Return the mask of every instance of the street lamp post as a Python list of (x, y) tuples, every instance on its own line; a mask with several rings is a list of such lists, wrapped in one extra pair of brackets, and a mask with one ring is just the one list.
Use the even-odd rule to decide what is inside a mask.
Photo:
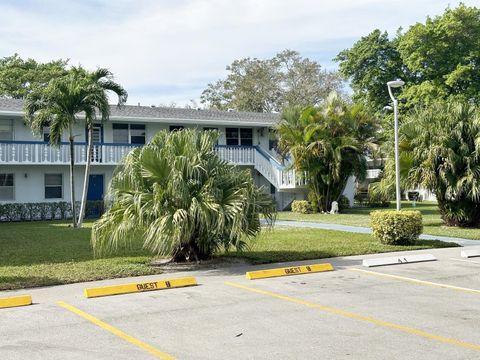
[(400, 87), (404, 85), (404, 81), (398, 79), (396, 80), (387, 82), (388, 91), (391, 99), (392, 99), (394, 108), (394, 126), (395, 148), (395, 162), (396, 184), (396, 208), (398, 212), (401, 208), (401, 203), (400, 180), (400, 171), (399, 148), (399, 137), (398, 114), (398, 100), (394, 97), (392, 92), (392, 88), (396, 88)]

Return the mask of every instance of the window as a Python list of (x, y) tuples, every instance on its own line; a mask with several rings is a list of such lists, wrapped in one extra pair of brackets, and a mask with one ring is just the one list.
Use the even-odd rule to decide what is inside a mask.
[(252, 128), (240, 128), (240, 145), (245, 146), (252, 146), (253, 144), (253, 132)]
[(14, 200), (14, 174), (11, 173), (7, 174), (3, 173), (5, 174), (0, 174), (0, 201), (3, 200)]
[(45, 198), (48, 199), (58, 199), (63, 198), (63, 178), (62, 174), (45, 174)]
[(238, 138), (239, 137), (238, 135), (239, 129), (237, 128), (226, 128), (226, 145), (239, 145)]
[(113, 134), (113, 143), (130, 144), (145, 144), (146, 138), (145, 124), (120, 124), (112, 124)]
[(270, 150), (275, 149), (273, 150), (277, 151), (278, 141), (278, 140), (274, 131), (269, 131), (269, 148)]
[(130, 143), (133, 144), (145, 144), (146, 131), (145, 130), (145, 125), (137, 124), (131, 124), (130, 127)]
[(45, 125), (42, 129), (43, 137), (43, 141), (45, 142), (49, 142), (50, 140), (50, 127), (46, 126)]
[(127, 124), (112, 124), (113, 134), (113, 142), (116, 143), (121, 143), (125, 144), (129, 143), (129, 125)]
[(252, 128), (226, 128), (226, 145), (232, 145), (253, 146), (253, 132)]
[(170, 132), (175, 131), (183, 130), (184, 128), (184, 126), (178, 125), (171, 125), (169, 128)]
[(8, 119), (0, 119), (0, 140), (14, 140), (13, 133), (13, 124), (12, 120)]

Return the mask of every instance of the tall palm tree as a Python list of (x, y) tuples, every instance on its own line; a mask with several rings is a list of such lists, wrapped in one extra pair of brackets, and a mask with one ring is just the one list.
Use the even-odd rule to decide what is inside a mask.
[(293, 159), (293, 166), (298, 170), (307, 172), (311, 192), (320, 210), (326, 211), (330, 209), (332, 201), (338, 200), (344, 189), (350, 176), (354, 175), (361, 180), (366, 176), (366, 162), (365, 155), (374, 143), (377, 129), (376, 123), (372, 117), (368, 116), (360, 105), (350, 105), (333, 92), (319, 108), (310, 107), (300, 112), (298, 108), (288, 109), (283, 113), (282, 120), (276, 128), (279, 138), (279, 146), (283, 151), (292, 155)]
[(118, 98), (118, 106), (125, 104), (128, 95), (122, 86), (113, 81), (113, 75), (108, 69), (100, 68), (92, 72), (86, 71), (81, 68), (75, 68), (71, 70), (78, 72), (79, 78), (83, 78), (84, 84), (82, 87), (85, 93), (84, 102), (85, 121), (87, 129), (87, 155), (84, 178), (82, 198), (79, 216), (78, 217), (77, 227), (82, 227), (83, 220), (85, 213), (87, 198), (89, 180), (90, 168), (93, 150), (93, 131), (94, 125), (97, 120), (97, 112), (99, 113), (101, 122), (108, 120), (110, 113), (110, 107), (108, 101), (108, 96), (107, 92), (110, 91), (116, 94)]
[(118, 167), (109, 187), (107, 198), (111, 203), (111, 207), (94, 225), (92, 233), (92, 242), (96, 255), (111, 251), (124, 244), (142, 240), (144, 247), (159, 255), (170, 256), (173, 261), (196, 261), (208, 258), (216, 249), (233, 247), (240, 249), (245, 247), (244, 239), (254, 237), (260, 230), (260, 214), (264, 215), (268, 221), (272, 221), (275, 213), (274, 203), (269, 194), (255, 186), (249, 170), (242, 170), (220, 159), (213, 148), (219, 135), (215, 132), (200, 132), (191, 129), (178, 132), (159, 132), (145, 147), (132, 150)]
[[(104, 105), (105, 92), (101, 93), (99, 85), (94, 85), (94, 77), (85, 70), (79, 67), (70, 69), (65, 76), (53, 79), (48, 84), (34, 88), (25, 99), (25, 113), (26, 121), (32, 129), (35, 134), (40, 135), (44, 126), (50, 126), (50, 143), (56, 147), (60, 144), (64, 131), (68, 131), (68, 137), (70, 152), (70, 185), (73, 226), (77, 228), (77, 218), (75, 202), (75, 189), (74, 172), (75, 158), (74, 135), (73, 131), (74, 125), (78, 123), (80, 114), (84, 113), (86, 124), (95, 122), (97, 107), (100, 111), (101, 117), (105, 120)], [(106, 113), (107, 118), (109, 113)]]

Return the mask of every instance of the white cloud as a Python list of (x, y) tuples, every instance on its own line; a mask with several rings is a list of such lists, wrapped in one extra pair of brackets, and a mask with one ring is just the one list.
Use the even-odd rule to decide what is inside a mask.
[[(197, 99), (207, 83), (224, 76), (224, 67), (235, 59), (245, 57), (268, 57), (286, 48), (297, 50), (315, 58), (328, 67), (335, 66), (329, 60), (344, 48), (352, 45), (355, 40), (376, 28), (384, 29), (392, 33), (400, 26), (406, 27), (418, 21), (424, 21), (426, 16), (440, 14), (448, 5), (449, 1), (419, 0), (358, 0), (354, 2), (346, 0), (326, 1), (302, 0), (250, 0), (110, 1), (93, 0), (80, 2), (52, 1), (39, 3), (29, 0), (0, 3), (2, 18), (0, 25), (0, 57), (17, 52), (23, 57), (31, 57), (43, 61), (60, 58), (70, 58), (72, 64), (81, 64), (90, 68), (107, 67), (114, 72), (118, 81), (130, 92), (129, 103), (186, 103), (191, 99)], [(473, 6), (477, 1), (463, 1)], [(451, 2), (454, 7), (459, 2)]]

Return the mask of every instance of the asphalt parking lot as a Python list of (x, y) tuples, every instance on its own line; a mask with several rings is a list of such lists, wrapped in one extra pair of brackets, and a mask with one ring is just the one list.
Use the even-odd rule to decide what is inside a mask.
[[(0, 296), (10, 296), (28, 293), (34, 298), (34, 305), (0, 310), (0, 359), (172, 359), (433, 359), (480, 359), (480, 258), (462, 259), (458, 248), (410, 252), (435, 254), (439, 261), (370, 268), (361, 267), (361, 256), (301, 262), (305, 264), (332, 262), (336, 270), (329, 272), (254, 280), (245, 279), (245, 271), (279, 266), (246, 267), (240, 266), (204, 271), (168, 274), (131, 279), (122, 279), (11, 292), (1, 292)], [(185, 276), (196, 276), (199, 286), (87, 299), (83, 295), (83, 288), (151, 279), (165, 279)], [(377, 254), (368, 257), (391, 256)]]

